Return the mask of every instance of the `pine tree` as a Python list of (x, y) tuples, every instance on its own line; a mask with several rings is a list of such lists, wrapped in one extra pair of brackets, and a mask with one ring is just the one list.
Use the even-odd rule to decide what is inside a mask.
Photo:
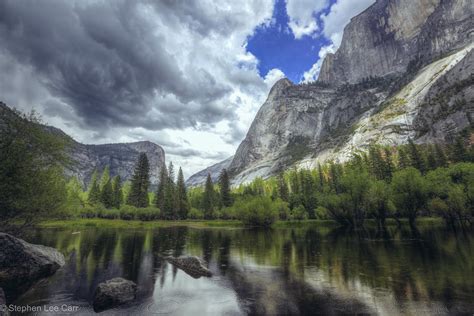
[(323, 191), (325, 179), (324, 176), (321, 164), (319, 162), (318, 164), (318, 169), (319, 185), (319, 189), (321, 192)]
[(409, 149), (409, 153), (411, 161), (411, 166), (412, 166), (417, 169), (423, 174), (426, 170), (425, 162), (423, 158), (422, 154), (414, 143), (412, 139), (409, 139), (409, 143), (408, 145)]
[(447, 162), (447, 158), (445, 152), (443, 148), (440, 144), (436, 143), (435, 145), (435, 149), (436, 155), (437, 165), (440, 167), (447, 167), (448, 163)]
[(289, 200), (289, 193), (288, 186), (283, 173), (280, 173), (278, 176), (278, 184), (277, 182), (278, 188), (278, 196), (284, 201), (288, 202)]
[(104, 187), (110, 179), (110, 169), (107, 165), (103, 171), (100, 182), (100, 190), (102, 191)]
[(205, 189), (202, 201), (202, 208), (204, 211), (204, 215), (206, 219), (211, 219), (213, 214), (214, 201), (214, 197), (215, 193), (213, 183), (210, 175), (209, 172), (206, 180)]
[(394, 165), (392, 155), (390, 148), (385, 148), (384, 151), (385, 156), (384, 163), (384, 179), (386, 180), (390, 180), (394, 171)]
[(436, 158), (436, 155), (435, 150), (433, 146), (428, 146), (427, 151), (427, 164), (428, 170), (433, 170), (437, 168), (438, 166), (438, 162)]
[(113, 198), (113, 207), (119, 209), (121, 205), (123, 202), (123, 193), (122, 188), (121, 179), (119, 175), (118, 175), (114, 177), (112, 182)]
[(186, 219), (189, 211), (189, 204), (187, 196), (186, 186), (185, 185), (183, 173), (181, 168), (180, 166), (178, 173), (178, 175), (176, 187), (176, 205), (177, 203), (176, 209), (178, 213), (178, 218), (181, 219)]
[(107, 208), (109, 208), (113, 207), (113, 193), (112, 184), (110, 178), (110, 176), (108, 180), (106, 183), (103, 187), (100, 194), (102, 194), (101, 195), (100, 199), (102, 204)]
[(162, 167), (160, 173), (160, 177), (159, 182), (155, 196), (154, 204), (163, 212), (165, 212), (164, 211), (165, 189), (167, 185), (168, 181), (168, 175), (166, 167)]
[(384, 162), (382, 156), (378, 147), (372, 144), (369, 148), (369, 161), (370, 171), (373, 176), (378, 180), (380, 180), (384, 179)]
[(455, 162), (460, 162), (467, 161), (468, 157), (466, 147), (462, 136), (458, 136), (460, 137), (457, 137), (453, 146), (452, 153), (452, 161)]
[(95, 171), (94, 170), (89, 187), (88, 196), (88, 202), (93, 205), (99, 203), (100, 201), (100, 197), (101, 197), (99, 184), (97, 178), (97, 172)]
[(398, 165), (399, 169), (403, 169), (407, 168), (411, 166), (411, 164), (410, 160), (406, 151), (402, 146), (398, 151)]
[(168, 168), (168, 175), (166, 183), (164, 190), (164, 198), (163, 207), (162, 211), (166, 219), (177, 219), (176, 209), (175, 211), (176, 203), (175, 189), (174, 176), (174, 167), (171, 161)]
[(230, 182), (228, 174), (226, 169), (223, 169), (219, 177), (220, 198), (222, 206), (224, 207), (228, 207), (232, 205), (232, 199), (230, 187)]
[(129, 194), (127, 198), (127, 204), (137, 207), (145, 208), (149, 205), (148, 197), (149, 177), (149, 164), (147, 156), (145, 153), (140, 153), (132, 178), (131, 183), (131, 189)]

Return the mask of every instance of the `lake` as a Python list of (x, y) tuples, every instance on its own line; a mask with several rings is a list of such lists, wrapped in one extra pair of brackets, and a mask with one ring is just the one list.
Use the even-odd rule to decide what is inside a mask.
[[(270, 230), (256, 230), (236, 228), (201, 228), (179, 227), (152, 229), (107, 229), (95, 228), (73, 229), (39, 229), (26, 238), (30, 242), (55, 247), (65, 254), (66, 264), (52, 277), (40, 282), (19, 298), (13, 304), (51, 307), (64, 305), (78, 306), (77, 315), (94, 314), (91, 305), (94, 290), (99, 283), (118, 276), (134, 281), (138, 286), (138, 299), (134, 304), (103, 312), (102, 315), (231, 315), (254, 314), (258, 315), (295, 314), (329, 315), (350, 314), (399, 315), (435, 315), (472, 314), (474, 310), (474, 232), (462, 230), (449, 230), (441, 226), (424, 225), (415, 233), (407, 227), (389, 227), (384, 233), (368, 228), (364, 231), (353, 232), (331, 227), (313, 224), (302, 227), (275, 228)], [(167, 262), (163, 256), (193, 255), (204, 259), (214, 276), (196, 279)]]

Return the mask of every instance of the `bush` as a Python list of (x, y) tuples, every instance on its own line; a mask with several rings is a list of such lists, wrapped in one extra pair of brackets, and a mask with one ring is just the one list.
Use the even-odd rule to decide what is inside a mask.
[(136, 218), (137, 212), (137, 208), (133, 206), (129, 205), (122, 205), (120, 209), (120, 218), (124, 220), (133, 220)]
[(238, 218), (247, 226), (257, 226), (268, 227), (272, 225), (274, 221), (278, 218), (280, 210), (285, 206), (281, 205), (286, 203), (280, 200), (272, 201), (270, 197), (264, 197), (258, 196), (256, 197), (249, 197), (244, 200), (240, 200), (235, 203), (234, 208)]
[(325, 220), (329, 219), (329, 216), (328, 211), (325, 207), (321, 206), (318, 206), (315, 211), (316, 219)]
[(106, 208), (101, 204), (97, 204), (95, 205), (87, 205), (83, 208), (78, 211), (78, 213), (79, 217), (84, 218), (95, 218), (99, 217), (99, 213), (101, 213)]
[(203, 219), (204, 217), (204, 213), (200, 210), (196, 208), (191, 208), (191, 209), (188, 214), (188, 218), (193, 219)]
[(160, 218), (161, 212), (159, 208), (153, 207), (149, 207), (145, 208), (140, 208), (136, 209), (135, 219), (137, 219), (141, 221), (148, 221), (157, 220)]
[(119, 210), (115, 209), (107, 209), (103, 208), (105, 209), (100, 209), (98, 212), (98, 216), (99, 218), (108, 219), (118, 219), (120, 216)]
[(307, 219), (308, 216), (304, 206), (300, 205), (298, 206), (292, 210), (290, 214), (291, 214), (290, 217), (292, 220), (303, 220)]

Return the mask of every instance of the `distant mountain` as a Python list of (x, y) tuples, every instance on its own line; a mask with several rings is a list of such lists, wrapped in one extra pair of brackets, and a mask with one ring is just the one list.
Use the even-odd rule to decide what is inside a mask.
[(227, 169), (232, 161), (233, 155), (223, 161), (209, 167), (193, 175), (186, 180), (186, 186), (193, 187), (203, 185), (206, 181), (208, 173), (209, 175), (210, 173), (213, 183), (217, 182), (218, 178), (220, 174), (223, 169)]
[[(157, 184), (161, 168), (165, 167), (165, 153), (162, 147), (154, 143), (146, 141), (130, 143), (124, 143), (93, 145), (82, 144), (73, 139), (61, 130), (50, 126), (44, 126), (45, 129), (52, 133), (56, 134), (60, 137), (67, 138), (70, 142), (69, 155), (73, 163), (70, 168), (66, 170), (66, 174), (75, 176), (84, 184), (88, 184), (95, 169), (100, 172), (109, 166), (111, 176), (120, 175), (123, 181), (130, 180), (132, 176), (139, 153), (145, 152), (150, 162), (151, 184)], [(2, 102), (0, 102), (0, 122), (5, 115), (18, 115)]]
[(317, 163), (331, 160), (344, 161), (350, 158), (354, 151), (366, 149), (372, 143), (391, 145), (405, 144), (411, 137), (416, 143), (449, 142), (461, 131), (472, 124), (474, 109), (474, 20), (471, 0), (380, 0), (351, 20), (345, 29), (341, 45), (337, 52), (326, 56), (317, 83), (296, 85), (286, 79), (279, 80), (271, 90), (266, 101), (259, 110), (245, 138), (238, 148), (228, 169), (234, 184), (251, 181), (257, 177), (267, 177), (293, 166), (302, 167), (315, 167)]

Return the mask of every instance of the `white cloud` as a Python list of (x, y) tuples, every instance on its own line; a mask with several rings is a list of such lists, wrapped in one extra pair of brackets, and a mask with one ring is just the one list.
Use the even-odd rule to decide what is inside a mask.
[(328, 0), (286, 0), (287, 13), (289, 17), (289, 21), (288, 25), (292, 31), (296, 39), (300, 39), (304, 36), (309, 36), (314, 34), (318, 29), (317, 23), (315, 19), (315, 15), (325, 8), (328, 4)]
[[(264, 77), (260, 78), (257, 68), (258, 60), (246, 50), (245, 43), (259, 25), (270, 25), (274, 6), (273, 0), (171, 1), (119, 1), (112, 2), (78, 0), (58, 3), (46, 0), (28, 5), (18, 2), (10, 2), (6, 8), (22, 24), (15, 34), (0, 20), (0, 39), (7, 38), (0, 54), (0, 83), (7, 82), (14, 86), (5, 91), (3, 84), (1, 91), (8, 104), (28, 111), (32, 105), (43, 115), (45, 122), (59, 127), (81, 142), (90, 143), (148, 140), (154, 141), (172, 152), (167, 158), (182, 166), (186, 176), (233, 154), (266, 96), (272, 84), (284, 74), (275, 68)], [(85, 106), (70, 96), (84, 96), (84, 90), (76, 90), (79, 86), (71, 85), (65, 89), (56, 83), (69, 83), (71, 78), (80, 83), (97, 82), (96, 89), (101, 84), (110, 89), (98, 90), (97, 95), (101, 97), (118, 97), (138, 101), (125, 104), (108, 103)], [(30, 31), (34, 35), (36, 29), (42, 29), (42, 41), (29, 41), (25, 37), (13, 38), (16, 34)], [(72, 76), (58, 68), (63, 65), (70, 67), (83, 67)], [(38, 50), (32, 45), (42, 42), (46, 48)], [(23, 59), (14, 57), (16, 52), (24, 53)], [(16, 74), (17, 81), (11, 81), (10, 73)], [(23, 92), (31, 86), (31, 97)], [(103, 58), (104, 67), (97, 61), (97, 57)], [(113, 93), (112, 88), (118, 88), (120, 93)], [(143, 85), (146, 93), (138, 93)], [(90, 113), (104, 115), (100, 119)], [(188, 156), (192, 149), (196, 156)], [(163, 69), (163, 74), (158, 72), (154, 69)], [(36, 63), (33, 57), (42, 59)], [(81, 75), (90, 75), (90, 79)]]

